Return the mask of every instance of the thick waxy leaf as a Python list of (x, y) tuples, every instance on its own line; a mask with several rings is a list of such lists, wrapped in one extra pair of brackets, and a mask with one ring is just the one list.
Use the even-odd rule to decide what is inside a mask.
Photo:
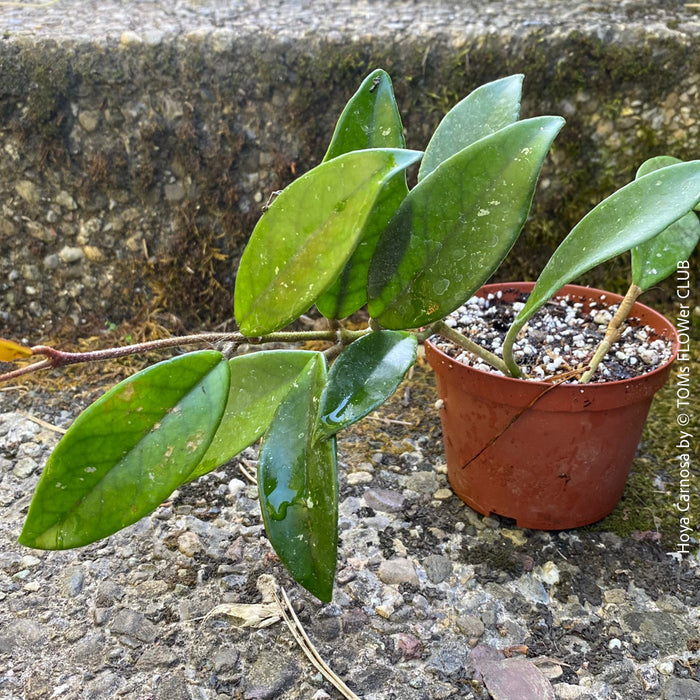
[(181, 484), (202, 458), (219, 424), (228, 395), (229, 367), (219, 352), (201, 351), (159, 363), (123, 381), (84, 411), (65, 434), (51, 455), (37, 486), (20, 539), (21, 544), (42, 549), (63, 549), (84, 545), (109, 535), (135, 522), (153, 510)]
[(327, 318), (341, 319), (349, 316), (367, 303), (367, 282), (370, 263), (380, 236), (408, 193), (406, 182), (405, 173), (401, 172), (389, 181), (380, 192), (370, 215), (367, 219), (357, 247), (350, 259), (331, 286), (316, 302), (317, 308)]
[(518, 120), (523, 80), (524, 75), (518, 74), (488, 83), (476, 89), (450, 110), (439, 124), (428, 145), (421, 163), (418, 176), (419, 181), (429, 174), (443, 161), (480, 139)]
[(390, 76), (383, 70), (377, 69), (367, 77), (345, 107), (338, 121), (329, 147), (323, 161), (327, 161), (352, 151), (373, 148), (405, 148), (402, 123), (394, 95)]
[(188, 477), (189, 481), (220, 467), (258, 439), (267, 429), (280, 403), (300, 373), (316, 353), (307, 351), (272, 350), (257, 352), (229, 359), (230, 377), (230, 388), (225, 410), (217, 431), (206, 453), (196, 468)]
[(425, 325), (450, 313), (472, 295), (495, 270), (512, 247), (527, 217), (539, 172), (552, 141), (563, 124), (559, 117), (541, 117), (518, 122), (478, 141), (445, 161), (409, 193), (380, 239), (370, 267), (368, 289), (370, 314), (383, 326), (394, 329), (411, 328)]
[(579, 222), (559, 246), (541, 273), (527, 302), (516, 318), (505, 339), (503, 349), (504, 359), (513, 373), (518, 375), (519, 371), (509, 352), (519, 331), (538, 309), (562, 287), (593, 267), (654, 237), (692, 209), (700, 199), (700, 161), (692, 161), (663, 168), (646, 175), (622, 188), (599, 204)]
[[(672, 156), (662, 155), (649, 159), (642, 164), (638, 170), (635, 179), (638, 179), (645, 175), (665, 167), (685, 162)], [(695, 206), (694, 210), (700, 212), (700, 202)]]
[(17, 359), (29, 357), (32, 355), (31, 348), (11, 341), (0, 338), (0, 362), (11, 362)]
[(274, 549), (295, 580), (321, 600), (326, 602), (331, 601), (337, 557), (337, 517), (338, 501), (335, 439), (314, 441), (314, 427), (317, 420), (320, 397), (327, 379), (325, 360), (321, 354), (311, 360), (281, 404), (264, 439), (258, 466), (258, 483), (260, 503), (267, 534)]
[(646, 175), (668, 166), (682, 163), (683, 161), (672, 156), (662, 155), (648, 159), (638, 168), (635, 179), (639, 179), (645, 175)]
[(340, 430), (356, 422), (377, 408), (393, 394), (407, 371), (415, 361), (417, 341), (414, 335), (399, 331), (379, 331), (370, 334), (352, 343), (340, 356), (331, 368), (326, 386), (321, 397), (317, 437), (324, 438), (334, 435)]
[[(372, 148), (405, 148), (402, 125), (389, 76), (383, 70), (376, 70), (369, 75), (345, 108), (336, 127), (325, 161), (351, 151)], [(333, 283), (316, 301), (317, 309), (328, 318), (343, 318), (352, 314), (367, 302), (367, 276), (370, 261), (380, 235), (408, 192), (405, 173), (401, 171), (394, 175), (381, 190), (367, 219), (354, 253)]]
[[(678, 261), (688, 259), (700, 240), (700, 221), (694, 212), (689, 212), (653, 238), (631, 250), (632, 282), (643, 290), (648, 289), (673, 273), (676, 269)], [(659, 156), (645, 162), (637, 171), (637, 179), (664, 167), (683, 162), (678, 159), (668, 156)]]
[(263, 335), (285, 326), (309, 308), (336, 278), (353, 252), (364, 229), (365, 221), (383, 185), (397, 173), (420, 158), (421, 153), (407, 150), (372, 149), (345, 154), (318, 166), (291, 184), (280, 194), (257, 224), (241, 260), (236, 282), (234, 303), (236, 319), (242, 332), (249, 336)]

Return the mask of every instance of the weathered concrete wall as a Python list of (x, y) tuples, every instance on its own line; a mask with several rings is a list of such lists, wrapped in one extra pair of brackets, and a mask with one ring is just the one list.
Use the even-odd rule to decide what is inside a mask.
[[(516, 72), (526, 73), (523, 115), (560, 114), (568, 118), (542, 177), (531, 221), (503, 274), (532, 278), (546, 256), (586, 210), (631, 177), (645, 158), (665, 152), (684, 159), (700, 158), (700, 12), (676, 2), (605, 2), (561, 9), (561, 3), (537, 1), (509, 3), (382, 2), (347, 3), (340, 7), (331, 2), (232, 3), (221, 0), (130, 3), (64, 0), (45, 9), (3, 8), (0, 17), (0, 203), (0, 334), (47, 331), (66, 317), (77, 323), (119, 320), (144, 307), (172, 312), (189, 325), (229, 318), (236, 259), (269, 194), (320, 161), (342, 107), (369, 69), (383, 66), (392, 75), (410, 147), (422, 149), (443, 112), (480, 83)], [(588, 280), (614, 285), (623, 268), (614, 266)]]

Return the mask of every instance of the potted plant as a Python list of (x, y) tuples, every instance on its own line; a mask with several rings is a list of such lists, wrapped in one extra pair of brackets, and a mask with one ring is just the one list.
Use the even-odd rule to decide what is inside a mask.
[[(33, 498), (19, 542), (31, 547), (54, 549), (83, 546), (129, 525), (155, 509), (177, 487), (223, 465), (262, 436), (257, 475), (261, 511), (270, 542), (293, 577), (322, 601), (331, 600), (337, 554), (336, 434), (375, 409), (392, 394), (415, 359), (418, 343), (437, 333), (471, 349), (473, 343), (443, 320), (475, 294), (507, 255), (526, 221), (541, 167), (564, 119), (548, 116), (519, 120), (522, 75), (511, 76), (482, 86), (453, 108), (440, 123), (424, 154), (405, 148), (402, 126), (388, 74), (378, 69), (369, 75), (343, 111), (323, 162), (281, 191), (261, 217), (240, 260), (235, 289), (235, 315), (240, 332), (225, 334), (207, 333), (90, 353), (67, 353), (45, 346), (26, 347), (7, 341), (0, 342), (0, 361), (38, 355), (45, 359), (5, 375), (4, 379), (43, 368), (124, 355), (160, 347), (224, 343), (222, 350), (199, 349), (153, 365), (115, 386), (77, 418), (49, 458)], [(535, 431), (528, 414), (546, 413), (557, 392), (584, 392), (581, 376), (589, 361), (572, 370), (568, 387), (525, 380), (512, 348), (519, 332), (559, 289), (598, 263), (632, 249), (634, 289), (644, 289), (670, 273), (697, 243), (700, 225), (692, 211), (700, 199), (700, 161), (681, 163), (661, 159), (647, 164), (637, 179), (598, 205), (570, 232), (543, 271), (505, 337), (500, 355), (478, 351), (501, 370), (508, 388), (527, 394), (525, 408), (479, 407), (491, 432), (481, 447), (510, 440), (509, 423)], [(328, 331), (283, 331), (313, 305), (328, 319)], [(307, 340), (332, 341), (329, 350), (263, 349), (265, 342), (295, 343)], [(341, 321), (366, 305), (371, 320), (365, 329), (351, 330)], [(589, 433), (572, 418), (563, 429), (568, 444)], [(405, 170), (421, 159), (416, 185), (409, 191)], [(427, 347), (433, 365), (451, 365), (433, 343)], [(451, 416), (453, 399), (449, 392), (443, 400), (443, 417)], [(240, 345), (260, 344), (259, 352), (236, 354)], [(620, 421), (610, 412), (601, 421), (620, 429)], [(666, 370), (659, 369), (650, 392), (662, 382)], [(606, 344), (619, 334), (616, 317)], [(470, 474), (475, 466), (458, 463), (457, 469)], [(669, 326), (657, 331), (675, 340)], [(647, 317), (634, 305), (632, 314)], [(528, 475), (517, 474), (518, 486)]]

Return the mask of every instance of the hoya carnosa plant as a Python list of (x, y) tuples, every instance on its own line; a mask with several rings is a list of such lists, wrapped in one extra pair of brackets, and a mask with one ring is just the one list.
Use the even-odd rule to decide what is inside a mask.
[[(107, 536), (149, 514), (179, 486), (220, 467), (261, 438), (257, 476), (261, 513), (270, 542), (293, 577), (322, 601), (331, 600), (337, 559), (338, 515), (336, 435), (377, 408), (391, 396), (414, 361), (419, 340), (436, 331), (471, 348), (471, 344), (441, 322), (484, 284), (508, 254), (526, 221), (542, 164), (564, 120), (555, 116), (519, 119), (523, 75), (514, 75), (479, 87), (445, 116), (423, 153), (407, 149), (389, 75), (378, 69), (367, 77), (342, 113), (323, 162), (290, 184), (261, 216), (241, 259), (233, 298), (238, 333), (201, 334), (92, 353), (67, 353), (44, 346), (28, 347), (0, 340), (0, 362), (41, 355), (46, 359), (0, 377), (5, 379), (39, 369), (167, 347), (226, 342), (227, 351), (200, 349), (151, 366), (117, 385), (78, 417), (50, 456), (37, 486), (19, 542), (33, 548), (58, 549), (81, 546)], [(698, 243), (700, 224), (692, 210), (700, 199), (700, 162), (682, 163), (662, 157), (644, 165), (637, 179), (601, 203), (572, 230), (549, 262), (507, 337), (503, 359), (479, 348), (472, 348), (508, 375), (521, 375), (510, 351), (513, 339), (532, 314), (565, 284), (602, 261), (631, 249), (634, 287), (642, 290), (666, 276)], [(329, 351), (287, 349), (235, 354), (238, 344), (332, 340)], [(283, 330), (313, 306), (328, 319), (328, 331), (296, 332)], [(365, 329), (349, 330), (342, 320), (366, 306), (371, 320)], [(406, 169), (420, 161), (415, 187), (408, 189)]]

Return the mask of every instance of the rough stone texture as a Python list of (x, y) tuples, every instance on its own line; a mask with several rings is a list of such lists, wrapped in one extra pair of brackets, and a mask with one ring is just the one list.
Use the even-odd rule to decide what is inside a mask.
[(0, 13), (0, 202), (0, 333), (48, 331), (67, 318), (77, 324), (129, 318), (142, 308), (172, 311), (188, 325), (230, 317), (233, 275), (243, 242), (271, 193), (320, 161), (342, 106), (371, 67), (384, 66), (393, 76), (410, 147), (424, 148), (429, 133), (446, 110), (480, 83), (515, 72), (527, 74), (522, 114), (560, 113), (568, 120), (543, 174), (535, 206), (538, 223), (531, 224), (504, 275), (528, 278), (540, 268), (543, 257), (595, 201), (630, 179), (642, 159), (665, 151), (684, 159), (697, 157), (699, 136), (700, 13), (688, 5), (670, 0), (626, 0), (568, 4), (537, 0), (514, 3), (477, 1), (353, 2), (180, 0), (134, 3), (66, 0), (41, 8), (10, 4)]
[[(308, 700), (340, 697), (309, 663), (282, 621), (259, 629), (238, 627), (243, 621), (212, 612), (220, 604), (260, 605), (259, 577), (272, 575), (285, 587), (309, 638), (334, 671), (364, 700), (438, 700), (442, 698), (497, 698), (503, 683), (516, 684), (511, 698), (523, 698), (529, 677), (560, 700), (652, 700), (696, 697), (700, 630), (700, 570), (696, 553), (682, 559), (655, 541), (583, 529), (559, 534), (521, 530), (496, 515), (485, 519), (453, 497), (439, 502), (434, 495), (447, 486), (434, 394), (425, 387), (425, 369), (419, 364), (408, 384), (421, 429), (398, 422), (383, 422), (381, 431), (362, 432), (360, 423), (339, 436), (339, 563), (332, 603), (323, 605), (291, 581), (265, 538), (255, 487), (230, 485), (241, 474), (235, 462), (181, 487), (148, 517), (108, 538), (76, 550), (43, 552), (16, 543), (39, 473), (60, 436), (18, 411), (0, 413), (0, 700), (88, 699)], [(10, 401), (60, 428), (68, 425), (88, 398), (58, 389), (42, 396), (39, 387), (22, 396), (9, 391)], [(370, 494), (402, 494), (401, 510), (374, 511)], [(39, 467), (27, 477), (18, 476), (12, 468), (20, 454), (33, 454)], [(372, 484), (353, 484), (348, 477), (372, 461), (377, 465)], [(378, 411), (383, 419), (409, 410), (399, 396)], [(627, 511), (639, 495), (631, 490), (617, 509)], [(258, 458), (252, 447), (243, 456), (248, 467)]]

